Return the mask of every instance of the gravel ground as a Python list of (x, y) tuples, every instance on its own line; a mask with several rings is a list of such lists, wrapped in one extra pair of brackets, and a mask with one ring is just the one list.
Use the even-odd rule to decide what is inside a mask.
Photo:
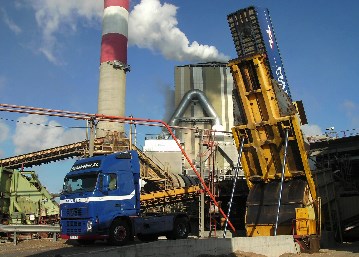
[(27, 240), (21, 241), (16, 245), (12, 242), (1, 243), (0, 246), (0, 256), (20, 256), (28, 256), (30, 255), (48, 251), (49, 250), (58, 249), (62, 249), (66, 247), (71, 247), (71, 245), (67, 245), (62, 241), (58, 241), (54, 242), (51, 240), (47, 239), (43, 239), (39, 240), (35, 239), (36, 240)]
[(45, 257), (50, 256), (52, 257), (69, 256), (77, 254), (82, 253), (90, 252), (95, 250), (108, 249), (112, 247), (107, 244), (101, 242), (90, 246), (80, 246), (75, 243), (69, 242), (65, 240), (60, 239), (54, 242), (52, 239), (35, 239), (33, 240), (27, 240), (21, 241), (15, 246), (13, 242), (1, 243), (0, 246), (0, 256), (13, 257), (26, 257), (24, 256)]
[[(28, 240), (20, 241), (16, 246), (12, 243), (0, 243), (0, 256), (13, 257), (23, 257), (27, 256), (36, 257), (44, 257), (48, 256), (55, 257), (74, 256), (83, 253), (88, 253), (82, 256), (91, 256), (91, 252), (114, 247), (102, 242), (101, 242), (88, 246), (80, 246), (75, 243), (72, 243), (61, 239), (55, 242), (50, 239), (36, 239), (34, 240)], [(298, 254), (284, 254), (280, 257), (293, 257), (297, 256), (304, 257), (359, 257), (359, 240), (358, 242), (341, 244), (332, 249), (321, 249), (319, 253), (309, 254), (304, 253)], [(218, 255), (215, 257), (262, 257), (263, 255), (251, 253), (247, 253), (239, 251), (228, 255)], [(211, 255), (201, 255), (197, 257), (211, 257)]]

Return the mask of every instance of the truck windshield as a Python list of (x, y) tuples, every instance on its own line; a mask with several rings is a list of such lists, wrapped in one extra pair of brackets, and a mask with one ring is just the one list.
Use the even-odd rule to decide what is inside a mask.
[(86, 173), (88, 174), (83, 174), (72, 176), (66, 176), (64, 182), (63, 191), (64, 193), (83, 192), (91, 192), (95, 189), (98, 176), (98, 173)]

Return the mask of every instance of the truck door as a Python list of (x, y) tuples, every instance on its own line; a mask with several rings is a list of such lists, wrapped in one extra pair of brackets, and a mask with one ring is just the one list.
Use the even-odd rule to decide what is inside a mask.
[[(105, 199), (107, 199), (105, 208), (107, 213), (113, 213), (114, 217), (119, 215), (124, 216), (133, 215), (135, 210), (136, 201), (135, 196), (135, 192), (134, 181), (132, 173), (127, 172), (123, 171), (120, 171), (116, 173), (111, 173), (107, 174), (108, 183), (107, 187)], [(100, 211), (105, 211), (104, 209)]]
[(100, 176), (99, 186), (100, 190), (104, 194), (99, 199), (96, 206), (96, 211), (101, 221), (100, 226), (103, 230), (109, 227), (114, 217), (118, 216), (121, 211), (121, 196), (119, 192), (118, 185), (118, 177), (117, 173), (111, 173)]

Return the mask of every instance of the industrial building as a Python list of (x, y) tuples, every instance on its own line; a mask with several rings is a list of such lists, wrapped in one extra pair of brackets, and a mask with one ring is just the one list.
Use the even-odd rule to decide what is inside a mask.
[[(233, 125), (233, 79), (229, 68), (226, 63), (213, 62), (176, 66), (174, 74), (175, 88), (175, 100), (173, 108), (175, 111), (167, 122), (175, 131), (176, 136), (180, 141), (184, 150), (188, 155), (220, 202), (224, 211), (227, 212), (233, 186), (233, 180), (238, 162), (238, 153), (233, 140), (231, 129)], [(163, 139), (167, 136), (159, 136), (158, 138), (146, 139), (144, 149), (145, 154), (170, 172), (194, 178), (196, 177), (189, 163), (185, 161), (180, 150), (172, 139)], [(218, 212), (210, 201), (202, 199), (198, 202), (199, 206), (197, 210), (199, 230), (198, 234), (204, 236), (213, 236), (216, 231), (223, 228)], [(233, 204), (233, 214), (232, 221), (236, 228), (244, 229), (244, 219), (245, 201), (248, 191), (243, 175), (240, 171), (241, 177), (233, 196), (235, 200)], [(204, 200), (209, 203), (205, 207)]]
[(359, 142), (359, 136), (354, 133), (351, 136), (338, 138), (336, 137), (329, 137), (323, 138), (310, 144), (310, 155), (313, 163), (318, 169), (313, 173), (322, 202), (324, 225), (325, 230), (333, 232), (338, 241), (358, 239), (359, 235)]
[[(219, 132), (212, 132), (212, 140), (216, 139), (222, 154), (227, 154), (226, 158), (231, 160), (236, 163), (237, 150), (234, 145), (231, 132), (233, 125), (233, 103), (232, 99), (233, 79), (229, 69), (226, 63), (211, 62), (211, 63), (192, 64), (175, 67), (175, 102), (176, 110), (169, 123), (171, 125), (185, 127), (214, 130)], [(176, 133), (183, 143), (185, 151), (191, 155), (194, 160), (198, 163), (200, 161), (196, 157), (200, 152), (200, 147), (207, 140), (211, 140), (208, 135), (200, 134), (194, 130), (177, 130)], [(221, 154), (217, 154), (217, 168), (224, 173), (231, 168), (229, 163)], [(186, 166), (183, 168), (187, 169), (190, 167)]]
[[(175, 85), (175, 100), (173, 108), (175, 110), (168, 124), (174, 128), (175, 132), (186, 152), (197, 166), (201, 166), (199, 156), (202, 155), (202, 159), (208, 159), (210, 155), (207, 148), (211, 146), (211, 142), (215, 141), (215, 150), (216, 155), (215, 164), (219, 176), (224, 176), (230, 174), (233, 168), (237, 163), (238, 155), (233, 140), (231, 130), (233, 126), (233, 102), (232, 98), (233, 84), (233, 79), (229, 69), (226, 63), (214, 62), (191, 64), (175, 67), (174, 77)], [(171, 159), (174, 163), (169, 165), (169, 169), (177, 173), (183, 173), (191, 175), (191, 170), (188, 164), (183, 161), (181, 167), (178, 166), (180, 155), (173, 153)], [(169, 149), (160, 148), (148, 148), (145, 143), (144, 151), (149, 155), (155, 156), (161, 161), (168, 161), (167, 152), (174, 152)], [(213, 169), (209, 161), (203, 165), (207, 171)], [(147, 144), (155, 142), (152, 138)], [(162, 141), (163, 144), (169, 144), (169, 142)]]

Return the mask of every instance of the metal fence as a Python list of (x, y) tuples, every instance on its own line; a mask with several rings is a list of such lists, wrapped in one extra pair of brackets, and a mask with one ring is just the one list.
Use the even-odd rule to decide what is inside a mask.
[(7, 233), (13, 233), (14, 241), (15, 246), (17, 243), (17, 235), (23, 233), (38, 233), (42, 232), (49, 233), (53, 233), (53, 239), (55, 242), (57, 238), (57, 234), (60, 233), (60, 226), (58, 225), (0, 225), (0, 232)]

